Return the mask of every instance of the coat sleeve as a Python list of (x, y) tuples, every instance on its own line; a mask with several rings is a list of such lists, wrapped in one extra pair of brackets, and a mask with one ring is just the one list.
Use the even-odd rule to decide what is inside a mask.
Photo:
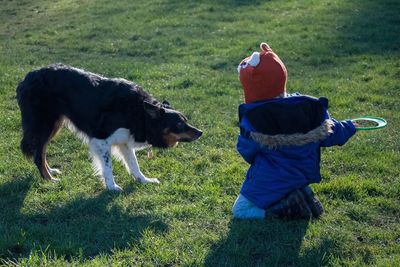
[(255, 157), (260, 148), (260, 145), (254, 141), (245, 137), (239, 134), (238, 138), (237, 149), (240, 154), (249, 164), (253, 164), (254, 162)]
[(321, 146), (326, 147), (337, 145), (341, 146), (345, 144), (356, 132), (356, 128), (350, 120), (338, 121), (332, 118), (330, 119), (334, 122), (333, 129), (333, 133), (330, 134), (326, 139), (321, 142)]

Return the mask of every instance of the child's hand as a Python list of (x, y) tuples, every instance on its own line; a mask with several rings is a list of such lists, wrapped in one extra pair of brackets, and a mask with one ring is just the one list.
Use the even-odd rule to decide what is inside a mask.
[(351, 121), (356, 128), (360, 126), (358, 122), (355, 121)]

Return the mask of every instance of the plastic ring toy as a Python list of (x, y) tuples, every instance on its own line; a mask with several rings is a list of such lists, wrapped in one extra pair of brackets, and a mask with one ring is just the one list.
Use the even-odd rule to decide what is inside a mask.
[[(351, 121), (355, 122), (361, 126), (356, 126), (356, 129), (359, 130), (374, 130), (383, 128), (387, 126), (387, 122), (385, 119), (377, 117), (365, 116), (366, 117), (354, 118), (356, 119), (351, 119)], [(372, 123), (370, 122), (374, 123), (374, 125), (368, 126), (363, 126), (363, 124), (368, 123)]]

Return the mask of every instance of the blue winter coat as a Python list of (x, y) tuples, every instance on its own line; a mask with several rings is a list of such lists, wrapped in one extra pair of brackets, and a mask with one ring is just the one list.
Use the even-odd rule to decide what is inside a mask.
[(357, 131), (351, 121), (337, 121), (328, 115), (328, 100), (324, 98), (316, 98), (308, 96), (296, 95), (284, 98), (280, 98), (249, 104), (243, 104), (239, 106), (240, 134), (238, 138), (237, 149), (244, 159), (251, 165), (248, 171), (240, 193), (260, 208), (265, 209), (281, 199), (291, 191), (305, 186), (312, 183), (319, 183), (321, 179), (320, 170), (320, 147), (326, 147), (336, 145), (343, 145)]

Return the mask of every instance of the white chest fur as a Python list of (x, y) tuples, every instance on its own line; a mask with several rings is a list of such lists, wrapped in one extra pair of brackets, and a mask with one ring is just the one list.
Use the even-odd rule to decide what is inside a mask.
[(143, 149), (150, 145), (147, 143), (140, 143), (136, 142), (128, 129), (122, 128), (118, 128), (112, 135), (105, 139), (101, 139), (93, 138), (89, 140), (89, 145), (93, 160), (95, 171), (103, 177), (106, 184), (107, 189), (118, 191), (123, 190), (115, 183), (112, 172), (112, 167), (111, 152), (119, 160), (123, 162), (129, 173), (135, 177), (139, 182), (146, 183), (160, 183), (157, 179), (145, 177), (140, 170), (136, 156), (135, 151)]

